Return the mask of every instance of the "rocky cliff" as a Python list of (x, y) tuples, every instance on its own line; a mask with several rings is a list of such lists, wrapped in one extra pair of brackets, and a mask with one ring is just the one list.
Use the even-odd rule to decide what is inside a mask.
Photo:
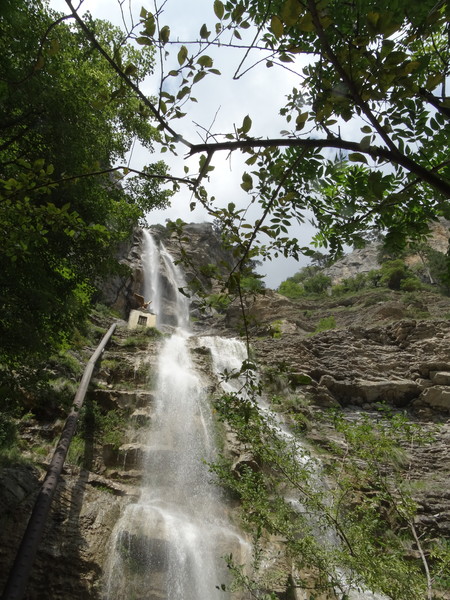
[[(377, 242), (368, 243), (364, 248), (354, 250), (346, 255), (328, 268), (324, 269), (324, 274), (330, 277), (333, 285), (339, 284), (344, 279), (353, 277), (359, 274), (367, 274), (369, 271), (380, 268), (379, 254), (381, 249), (381, 244)], [(427, 243), (431, 248), (446, 255), (449, 247), (449, 235), (450, 221), (442, 218), (438, 221), (430, 223), (430, 232)], [(422, 260), (421, 257), (413, 252), (407, 257), (406, 262), (410, 266), (421, 264)]]
[[(215, 231), (210, 223), (191, 223), (184, 226), (181, 234), (175, 229), (157, 225), (148, 228), (158, 245), (162, 243), (175, 261), (181, 263), (187, 284), (195, 280), (200, 284), (202, 290), (209, 294), (217, 291), (217, 283), (210, 275), (210, 267), (217, 269), (217, 274), (226, 273), (232, 262), (231, 252), (223, 247), (221, 236)], [(125, 272), (123, 276), (118, 275), (104, 282), (101, 287), (101, 300), (120, 313), (123, 318), (127, 318), (131, 308), (137, 308), (134, 298), (135, 293), (144, 294), (144, 273), (142, 259), (144, 250), (143, 245), (143, 229), (136, 229), (130, 241), (119, 250), (120, 254), (119, 261)]]
[[(450, 422), (450, 299), (427, 291), (406, 294), (377, 288), (338, 299), (328, 298), (292, 301), (270, 290), (260, 295), (249, 295), (245, 301), (251, 343), (265, 383), (280, 396), (289, 397), (292, 412), (304, 412), (306, 425), (303, 434), (305, 439), (328, 454), (331, 450), (330, 432), (318, 417), (332, 407), (351, 419), (357, 419), (363, 414), (378, 419), (380, 405), (387, 405), (435, 435), (433, 444), (414, 450), (409, 459), (409, 476), (416, 482), (415, 497), (418, 507), (418, 524), (442, 538), (450, 536)], [(102, 575), (112, 529), (125, 505), (137, 497), (145, 448), (141, 434), (152, 418), (152, 392), (158, 337), (130, 334), (123, 323), (97, 370), (79, 434), (64, 471), (26, 597), (35, 600), (47, 598), (54, 600), (97, 599), (101, 597)], [(0, 510), (2, 541), (0, 548), (1, 586), (6, 577), (49, 457), (48, 453), (62, 426), (61, 420), (44, 421), (29, 416), (20, 423), (21, 434), (27, 449), (24, 453), (27, 463), (7, 466), (1, 469)], [(190, 277), (205, 263), (226, 261), (227, 257), (210, 226), (193, 225), (188, 232), (193, 245), (189, 248)], [(131, 269), (129, 279), (111, 284), (109, 293), (115, 307), (126, 312), (133, 291), (140, 292), (142, 283), (141, 237), (138, 231), (124, 259)], [(223, 313), (204, 322), (210, 332), (228, 336), (239, 335), (243, 332), (241, 307), (233, 304)], [(158, 234), (170, 252), (182, 259), (183, 252), (178, 241), (161, 228)], [(195, 351), (195, 360), (208, 378), (210, 374), (208, 350), (200, 348)], [(239, 446), (229, 449), (239, 463)], [(299, 596), (280, 593), (280, 597), (298, 600)]]

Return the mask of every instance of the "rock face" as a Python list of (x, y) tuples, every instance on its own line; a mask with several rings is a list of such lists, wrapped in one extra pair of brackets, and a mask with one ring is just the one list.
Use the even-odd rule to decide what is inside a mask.
[[(265, 294), (246, 298), (248, 323), (255, 355), (266, 378), (271, 377), (280, 394), (289, 393), (301, 402), (306, 399), (312, 427), (305, 436), (324, 447), (327, 441), (314, 426), (314, 415), (332, 407), (355, 419), (363, 414), (377, 416), (376, 409), (382, 404), (404, 413), (426, 431), (436, 423), (441, 424), (433, 444), (417, 449), (411, 457), (410, 477), (420, 484), (414, 496), (418, 506), (418, 524), (423, 525), (438, 536), (449, 537), (450, 531), (450, 299), (427, 292), (406, 295), (388, 290), (376, 290), (348, 298), (292, 301), (268, 289)], [(122, 417), (124, 425), (121, 439), (95, 438), (84, 448), (82, 456), (66, 465), (31, 579), (26, 600), (50, 599), (55, 600), (99, 600), (102, 596), (102, 574), (114, 525), (125, 506), (136, 499), (147, 447), (144, 432), (152, 419), (154, 368), (158, 339), (142, 339), (135, 345), (128, 343), (124, 329), (105, 353), (96, 374), (96, 385), (89, 396), (103, 415), (113, 411)], [(36, 467), (3, 468), (0, 472), (0, 524), (2, 531), (0, 550), (0, 586), (4, 583), (49, 458), (45, 457)], [(154, 234), (177, 259), (186, 251), (192, 266), (186, 278), (194, 277), (198, 265), (225, 264), (229, 259), (211, 225), (187, 225), (183, 242), (163, 228), (155, 228)], [(157, 598), (163, 599), (163, 591), (158, 587), (164, 567), (164, 538), (156, 523), (151, 535), (137, 529), (125, 532), (121, 544), (129, 554), (133, 569), (144, 569), (150, 555), (157, 566), (152, 583)], [(122, 260), (131, 270), (128, 276), (111, 282), (104, 292), (109, 302), (125, 315), (130, 306), (133, 293), (142, 291), (142, 233), (137, 231)], [(240, 306), (233, 304), (222, 315), (210, 315), (203, 323), (218, 333), (231, 337), (243, 331)], [(257, 460), (228, 436), (226, 441), (236, 477), (243, 468), (257, 471), (260, 467)], [(350, 277), (354, 268), (371, 270), (370, 253), (353, 257), (338, 277)], [(205, 374), (205, 386), (209, 386), (206, 349), (198, 348), (193, 358)], [(61, 426), (41, 424), (43, 438)], [(207, 290), (215, 291), (205, 269), (202, 281)], [(320, 331), (320, 326), (327, 318), (332, 329)], [(278, 555), (280, 540), (273, 542), (274, 555)], [(39, 428), (34, 425), (33, 437)]]
[(143, 283), (143, 274), (141, 261), (142, 247), (142, 230), (136, 229), (128, 243), (124, 243), (118, 251), (118, 261), (122, 266), (124, 271), (124, 275), (117, 275), (107, 280), (101, 284), (101, 301), (115, 309), (123, 318), (127, 318), (131, 308), (139, 308), (135, 304), (134, 297), (134, 293), (142, 293)]
[(380, 248), (380, 244), (376, 243), (372, 243), (361, 249), (357, 249), (347, 255), (326, 269), (324, 270), (324, 274), (330, 277), (333, 285), (337, 285), (344, 279), (350, 278), (358, 274), (367, 274), (369, 271), (380, 268), (378, 257)]
[[(163, 244), (173, 258), (176, 263), (181, 261), (185, 278), (188, 285), (194, 278), (200, 281), (203, 290), (207, 293), (213, 293), (218, 291), (217, 285), (211, 277), (211, 267), (217, 269), (217, 273), (225, 273), (233, 262), (231, 252), (223, 247), (220, 235), (214, 231), (212, 224), (208, 223), (191, 223), (184, 226), (181, 234), (159, 225), (148, 228), (157, 244)], [(144, 295), (144, 272), (142, 263), (143, 245), (143, 229), (136, 229), (129, 243), (123, 245), (119, 252), (120, 256), (119, 261), (126, 271), (125, 275), (112, 277), (102, 285), (102, 301), (119, 312), (123, 318), (128, 318), (129, 310), (137, 307), (134, 293)], [(175, 312), (171, 307), (175, 300), (171, 295), (174, 287), (169, 283), (169, 277), (162, 262), (161, 267), (161, 282), (164, 298), (165, 322), (170, 321), (170, 314)], [(193, 311), (195, 311), (196, 301), (195, 294), (191, 301)]]
[[(378, 257), (381, 245), (375, 242), (366, 245), (364, 248), (354, 250), (323, 271), (325, 275), (331, 277), (332, 285), (337, 285), (344, 279), (350, 278), (360, 274), (367, 274), (369, 271), (380, 268), (380, 263)], [(439, 221), (430, 223), (430, 236), (427, 242), (431, 248), (444, 254), (447, 253), (449, 246), (449, 233), (450, 221), (445, 219), (440, 219)], [(405, 260), (410, 267), (422, 263), (422, 259), (417, 255), (411, 255)]]

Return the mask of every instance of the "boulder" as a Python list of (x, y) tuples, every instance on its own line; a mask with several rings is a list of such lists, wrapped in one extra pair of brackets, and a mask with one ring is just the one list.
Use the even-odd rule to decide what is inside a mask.
[(326, 387), (333, 396), (343, 405), (354, 404), (358, 405), (367, 404), (371, 404), (375, 402), (384, 402), (392, 404), (395, 406), (405, 406), (412, 400), (420, 395), (421, 388), (416, 381), (409, 380), (405, 379), (372, 381), (366, 380), (337, 380), (329, 375), (324, 375), (320, 381), (320, 386)]
[(427, 389), (422, 392), (420, 399), (421, 400), (431, 407), (437, 409), (442, 410), (446, 412), (450, 412), (450, 387), (438, 385), (427, 388)]

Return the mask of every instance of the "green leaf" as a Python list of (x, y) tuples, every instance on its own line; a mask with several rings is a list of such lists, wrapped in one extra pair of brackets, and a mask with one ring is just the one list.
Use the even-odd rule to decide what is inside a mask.
[(360, 142), (360, 146), (362, 150), (367, 150), (369, 149), (371, 145), (372, 135), (367, 135), (362, 138)]
[(144, 45), (149, 46), (153, 44), (153, 40), (148, 37), (142, 36), (136, 38), (136, 42), (140, 45)]
[(209, 31), (208, 30), (206, 24), (203, 24), (200, 30), (200, 37), (203, 39), (207, 39), (209, 36), (211, 32)]
[(170, 34), (170, 30), (169, 26), (166, 25), (160, 30), (159, 39), (163, 44), (167, 43), (169, 40)]
[(129, 63), (125, 69), (124, 73), (128, 76), (133, 75), (137, 72), (137, 67), (133, 63)]
[(210, 56), (205, 55), (201, 55), (197, 61), (198, 65), (199, 64), (203, 67), (208, 68), (213, 66), (213, 61)]
[(282, 36), (284, 31), (284, 27), (282, 22), (278, 16), (274, 15), (271, 20), (271, 27), (270, 25), (271, 30), (278, 39)]
[(287, 0), (283, 5), (280, 16), (281, 19), (287, 27), (294, 25), (297, 21), (299, 17), (302, 12), (302, 7), (301, 3), (296, 0)]
[(296, 121), (296, 128), (299, 129), (303, 128), (308, 117), (309, 113), (307, 112), (303, 113), (301, 113), (297, 116)]
[(144, 23), (144, 29), (143, 33), (151, 37), (153, 37), (155, 33), (156, 29), (156, 22), (154, 17), (152, 13), (147, 13), (147, 17)]
[(207, 72), (201, 71), (194, 76), (193, 81), (194, 84), (198, 82), (205, 77), (206, 73)]
[(178, 53), (177, 58), (178, 62), (180, 66), (183, 65), (187, 58), (188, 54), (188, 50), (186, 46), (182, 45)]
[(225, 11), (225, 8), (223, 4), (220, 0), (215, 0), (214, 2), (213, 9), (214, 7), (214, 12), (218, 19), (222, 19)]
[(189, 86), (185, 86), (179, 91), (177, 95), (177, 99), (180, 100), (184, 98), (190, 91), (190, 87)]
[(348, 158), (350, 161), (355, 162), (363, 162), (367, 164), (367, 160), (366, 156), (360, 153), (354, 152), (356, 153), (349, 153)]
[(248, 114), (244, 119), (243, 122), (242, 126), (240, 129), (240, 131), (244, 134), (246, 134), (250, 129), (252, 125), (252, 121)]
[(315, 26), (313, 22), (312, 15), (312, 14), (308, 12), (308, 13), (301, 18), (296, 25), (299, 30), (306, 32), (310, 32), (315, 31)]
[(245, 171), (242, 177), (242, 182), (240, 187), (246, 192), (250, 191), (253, 187), (253, 182), (252, 177), (247, 173)]

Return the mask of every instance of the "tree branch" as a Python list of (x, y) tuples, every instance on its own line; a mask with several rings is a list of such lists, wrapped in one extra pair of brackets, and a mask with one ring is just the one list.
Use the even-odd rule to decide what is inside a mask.
[(112, 68), (126, 84), (139, 98), (151, 112), (158, 122), (163, 130), (167, 131), (175, 140), (180, 142), (191, 149), (192, 144), (185, 139), (173, 129), (163, 117), (160, 112), (156, 107), (143, 93), (140, 89), (125, 73), (104, 49), (98, 41), (95, 36), (78, 14), (76, 9), (73, 6), (71, 0), (65, 0), (71, 11), (73, 16), (87, 38), (110, 65)]
[(259, 139), (248, 138), (246, 139), (214, 143), (192, 144), (188, 156), (203, 152), (210, 154), (221, 150), (231, 151), (239, 149), (263, 147), (296, 147), (309, 149), (334, 148), (356, 152), (385, 160), (401, 166), (438, 190), (446, 197), (450, 197), (450, 183), (438, 176), (431, 170), (426, 168), (398, 152), (394, 152), (389, 149), (374, 145), (363, 149), (359, 143), (346, 140), (340, 138), (320, 139), (285, 138)]
[[(80, 179), (108, 174), (118, 171), (125, 171), (124, 176), (129, 173), (133, 173), (147, 179), (152, 179), (167, 182), (172, 182), (181, 183), (190, 186), (195, 186), (195, 181), (188, 178), (183, 178), (167, 175), (152, 174), (137, 170), (124, 165), (120, 165), (112, 168), (75, 175), (55, 180), (50, 180), (43, 184), (31, 188), (33, 192), (40, 189), (61, 184), (66, 183)], [(21, 189), (16, 192), (8, 196), (8, 198), (14, 197), (25, 191), (29, 191)]]

